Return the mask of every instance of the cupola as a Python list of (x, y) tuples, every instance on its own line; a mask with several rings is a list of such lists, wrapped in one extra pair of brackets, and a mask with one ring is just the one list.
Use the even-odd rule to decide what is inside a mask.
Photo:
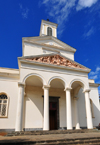
[(47, 36), (45, 35), (50, 36), (57, 37), (57, 28), (58, 24), (48, 21), (50, 20), (48, 18), (46, 22), (46, 20), (42, 20), (41, 23), (40, 32), (40, 36)]

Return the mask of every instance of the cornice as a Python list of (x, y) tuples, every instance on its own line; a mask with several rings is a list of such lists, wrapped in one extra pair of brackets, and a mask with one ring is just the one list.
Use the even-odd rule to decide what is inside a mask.
[(20, 60), (20, 62), (24, 62), (24, 63), (37, 65), (49, 67), (63, 69), (70, 70), (74, 71), (83, 72), (89, 73), (91, 71), (89, 70), (77, 68), (73, 68), (66, 66), (67, 67), (55, 65), (44, 63), (37, 62), (25, 60)]
[(89, 86), (95, 87), (99, 87), (100, 85), (100, 84), (93, 83), (89, 83)]
[[(36, 55), (32, 56), (34, 55), (30, 56), (26, 56), (20, 57), (19, 56), (18, 61), (27, 63), (32, 64), (39, 65), (43, 65), (51, 67), (60, 68), (64, 69), (75, 70), (81, 72), (87, 72), (88, 73), (92, 70), (80, 64), (65, 56), (56, 52), (54, 53), (48, 54)], [(58, 55), (72, 62), (72, 63), (76, 63), (78, 65), (82, 67), (83, 68), (77, 68), (66, 66), (57, 65), (55, 64), (56, 65), (53, 64), (40, 62), (28, 60), (29, 59), (31, 59), (43, 57), (54, 56), (54, 55)]]
[(42, 19), (42, 23), (47, 24), (49, 24), (57, 27), (58, 25), (58, 24), (53, 22), (47, 21)]
[(19, 80), (19, 74), (15, 74), (11, 73), (0, 72), (0, 77), (13, 78), (18, 78)]
[[(35, 41), (36, 43), (36, 41), (47, 40), (52, 40), (63, 46), (63, 47), (60, 48), (63, 48), (64, 47), (65, 50), (68, 50), (75, 53), (76, 51), (76, 49), (71, 46), (60, 40), (55, 37), (51, 36), (49, 36), (45, 35), (47, 36), (43, 36), (29, 37), (23, 37), (22, 40), (23, 42), (27, 41), (27, 43), (30, 42), (30, 43)], [(59, 48), (59, 47), (58, 46), (58, 48)]]
[(59, 50), (55, 50), (51, 48), (44, 48), (44, 47), (41, 49), (54, 52), (60, 53), (60, 51)]
[(71, 52), (76, 52), (73, 50), (68, 49), (70, 48), (65, 48), (52, 45), (45, 44), (41, 43), (32, 42), (32, 41), (25, 40), (24, 42), (26, 43), (30, 43), (34, 45), (37, 45), (42, 47), (51, 48), (52, 49), (53, 48), (66, 51)]

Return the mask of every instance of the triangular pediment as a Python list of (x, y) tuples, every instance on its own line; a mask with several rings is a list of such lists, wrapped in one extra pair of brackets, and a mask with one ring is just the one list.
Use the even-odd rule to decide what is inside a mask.
[(88, 70), (91, 70), (82, 65), (74, 61), (59, 54), (50, 54), (48, 55), (37, 56), (33, 56), (27, 57), (27, 56), (20, 59), (23, 59), (27, 61), (39, 63), (52, 65), (61, 66), (67, 67), (81, 69), (90, 71)]
[(36, 37), (29, 37), (23, 38), (23, 41), (29, 43), (39, 44), (40, 45), (47, 46), (51, 47), (65, 49), (63, 50), (74, 52), (76, 51), (76, 49), (72, 47), (61, 41), (55, 37), (51, 36), (40, 36)]

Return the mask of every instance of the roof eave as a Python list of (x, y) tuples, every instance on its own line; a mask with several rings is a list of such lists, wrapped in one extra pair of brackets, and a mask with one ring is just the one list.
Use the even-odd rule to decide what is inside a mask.
[(55, 53), (48, 54), (36, 55), (32, 56), (34, 55), (30, 56), (28, 56), (18, 57), (19, 60), (25, 59), (29, 59), (37, 57), (43, 57), (57, 55), (57, 54), (61, 56), (61, 57), (65, 57), (64, 58), (69, 60), (72, 61), (72, 62), (77, 64), (86, 69), (83, 70), (88, 70), (88, 73), (92, 70), (80, 64), (75, 61), (74, 61), (71, 59), (63, 55), (58, 52), (53, 52)]
[(64, 42), (63, 42), (57, 38), (52, 36), (49, 36), (45, 35), (47, 36), (43, 36), (29, 37), (23, 37), (22, 40), (24, 41), (28, 40), (29, 42), (29, 39), (49, 39), (47, 38), (52, 39), (53, 39), (60, 42), (60, 44), (61, 42), (63, 46), (64, 44), (66, 48), (66, 46), (70, 48), (72, 52), (73, 51), (75, 54), (76, 50), (76, 49), (69, 45)]
[(53, 46), (52, 44), (52, 46), (41, 44), (30, 41), (26, 40), (24, 40), (24, 42), (33, 44), (34, 45), (38, 45), (43, 47), (52, 48), (58, 49), (66, 51), (75, 53), (77, 51), (75, 50), (71, 50), (61, 47)]
[(100, 84), (94, 83), (89, 83), (89, 85), (95, 87), (99, 87), (100, 85)]
[(19, 57), (20, 62), (28, 63), (29, 65), (29, 63), (32, 64), (38, 65), (51, 67), (56, 68), (62, 69), (73, 70), (75, 71), (88, 73), (91, 71), (88, 69), (83, 69), (70, 67), (66, 66), (67, 67), (55, 65), (44, 63), (36, 62), (28, 60), (24, 60), (20, 58)]

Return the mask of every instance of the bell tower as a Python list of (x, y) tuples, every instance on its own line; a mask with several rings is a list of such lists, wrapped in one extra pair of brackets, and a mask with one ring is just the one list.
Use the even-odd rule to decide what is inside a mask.
[(40, 36), (50, 36), (57, 37), (57, 28), (58, 24), (48, 21), (50, 20), (48, 18), (46, 22), (46, 20), (42, 20), (41, 23), (40, 32)]

